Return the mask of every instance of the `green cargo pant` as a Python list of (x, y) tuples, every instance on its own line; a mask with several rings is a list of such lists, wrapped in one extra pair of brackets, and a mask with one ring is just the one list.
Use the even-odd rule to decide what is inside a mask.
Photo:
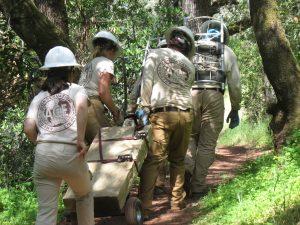
[(143, 204), (145, 211), (150, 210), (152, 206), (153, 192), (159, 169), (160, 163), (167, 159), (170, 163), (170, 169), (171, 207), (180, 205), (183, 201), (186, 195), (183, 189), (184, 177), (184, 160), (187, 149), (192, 126), (193, 116), (192, 112), (159, 112), (151, 115), (150, 119), (153, 136), (152, 144), (149, 149), (147, 157), (142, 167), (140, 175), (141, 177), (139, 191), (139, 197)]
[(57, 225), (58, 199), (62, 181), (63, 180), (68, 184), (73, 191), (76, 197), (76, 207), (78, 223), (80, 225), (90, 225), (94, 224), (94, 203), (90, 176), (86, 160), (78, 158), (77, 149), (76, 145), (53, 143), (41, 143), (36, 146), (34, 166), (33, 176), (38, 198), (38, 211), (36, 221), (36, 225)]
[(214, 90), (193, 90), (192, 93), (194, 112), (194, 121), (189, 146), (185, 160), (185, 166), (186, 170), (192, 174), (191, 192), (201, 192), (205, 191), (206, 187), (206, 177), (208, 173), (208, 169), (214, 161), (215, 157), (215, 149), (218, 137), (221, 131), (223, 126), (224, 116), (224, 101), (222, 93), (218, 91)]
[(94, 96), (96, 97), (91, 96), (93, 97), (89, 97), (90, 103), (89, 107), (88, 108), (88, 119), (86, 129), (85, 138), (88, 144), (90, 145), (98, 133), (99, 129), (103, 127), (107, 127), (111, 126), (108, 118), (105, 114), (105, 109), (103, 104), (100, 100), (99, 96)]

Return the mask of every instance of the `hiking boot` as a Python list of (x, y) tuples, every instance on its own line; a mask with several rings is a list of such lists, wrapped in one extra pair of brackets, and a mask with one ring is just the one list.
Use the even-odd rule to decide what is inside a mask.
[(188, 197), (188, 199), (191, 195), (191, 183), (192, 175), (189, 171), (185, 171), (184, 179), (184, 183), (183, 188), (186, 193), (186, 197)]
[(167, 192), (164, 187), (160, 186), (155, 186), (154, 189), (154, 193), (153, 191), (154, 195), (160, 195), (167, 194)]
[(150, 220), (151, 218), (151, 216), (152, 210), (148, 209), (143, 209), (143, 220), (146, 221)]
[(185, 207), (186, 209), (186, 205), (187, 205), (185, 201), (184, 200), (179, 203), (175, 204), (174, 203), (172, 204), (171, 202), (171, 208), (170, 206), (169, 212), (177, 212), (184, 209)]
[(201, 192), (192, 192), (191, 195), (191, 199), (193, 200), (197, 200), (195, 201), (199, 200), (208, 194), (208, 191), (205, 191)]

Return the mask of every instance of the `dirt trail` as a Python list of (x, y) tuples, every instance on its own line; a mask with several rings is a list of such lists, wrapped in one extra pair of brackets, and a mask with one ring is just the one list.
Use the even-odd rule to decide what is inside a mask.
[[(210, 167), (207, 182), (212, 189), (215, 189), (218, 185), (231, 179), (234, 177), (239, 167), (247, 161), (252, 160), (260, 156), (268, 151), (260, 149), (250, 149), (246, 147), (242, 146), (234, 146), (236, 147), (225, 148), (219, 147), (216, 153), (216, 159), (212, 166)], [(190, 225), (193, 219), (197, 214), (196, 206), (190, 202), (187, 207), (179, 212), (173, 213), (168, 212), (168, 208), (169, 204), (167, 194), (155, 196), (153, 202), (154, 208), (154, 212), (150, 220), (144, 222), (144, 225)], [(126, 225), (125, 218), (124, 216), (115, 216), (111, 217), (103, 217), (95, 219), (95, 225)], [(137, 192), (137, 188), (134, 188), (131, 193), (132, 196), (136, 196)]]

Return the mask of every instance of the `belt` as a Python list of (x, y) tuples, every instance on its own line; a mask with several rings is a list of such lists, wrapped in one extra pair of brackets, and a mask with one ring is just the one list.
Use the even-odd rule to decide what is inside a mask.
[(98, 95), (92, 95), (94, 96), (89, 96), (89, 99), (93, 99), (100, 100), (100, 96)]
[(191, 109), (190, 108), (184, 109), (180, 109), (176, 107), (170, 106), (164, 106), (166, 107), (161, 107), (153, 109), (152, 112), (152, 113), (163, 112), (190, 112)]
[(223, 95), (224, 93), (224, 91), (220, 88), (205, 88), (195, 87), (197, 88), (192, 88), (192, 90), (209, 90), (220, 91)]

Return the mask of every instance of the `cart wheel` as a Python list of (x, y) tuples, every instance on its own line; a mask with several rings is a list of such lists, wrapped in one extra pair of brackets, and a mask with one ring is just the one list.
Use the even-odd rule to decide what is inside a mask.
[(126, 221), (128, 225), (143, 225), (143, 219), (142, 206), (141, 202), (138, 198), (134, 197), (130, 197), (127, 201), (125, 207), (125, 215)]

